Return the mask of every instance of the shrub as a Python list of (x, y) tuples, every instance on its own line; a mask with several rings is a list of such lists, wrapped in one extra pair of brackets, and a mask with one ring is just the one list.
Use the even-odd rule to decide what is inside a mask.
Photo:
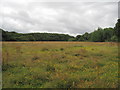
[(65, 48), (60, 48), (61, 51), (65, 50), (63, 49)]

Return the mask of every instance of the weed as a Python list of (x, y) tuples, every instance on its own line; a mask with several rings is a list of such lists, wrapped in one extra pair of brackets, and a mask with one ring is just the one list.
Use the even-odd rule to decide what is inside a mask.
[(74, 56), (80, 56), (80, 54), (74, 54)]
[[(119, 75), (118, 77), (118, 64), (119, 60), (117, 47), (113, 44), (110, 48), (110, 44), (101, 42), (95, 42), (97, 43), (89, 42), (38, 42), (17, 42), (15, 45), (14, 42), (3, 42), (2, 54), (3, 60), (2, 72), (3, 76), (2, 75), (3, 81), (3, 88), (117, 88)], [(23, 53), (21, 55), (21, 52), (25, 52)]]
[(63, 49), (65, 48), (60, 48), (61, 51), (65, 50)]
[(99, 56), (104, 56), (100, 53), (97, 53), (94, 55)]
[(102, 67), (106, 64), (101, 63), (97, 63), (98, 66)]
[(34, 61), (34, 60), (38, 60), (40, 58), (37, 56), (35, 56), (31, 59)]
[(11, 68), (15, 68), (17, 66), (14, 65), (6, 64), (2, 66), (2, 71), (6, 71), (10, 69)]
[(59, 60), (58, 64), (59, 63), (67, 63), (69, 61), (67, 60)]
[(42, 48), (41, 51), (49, 51), (49, 49), (47, 48)]
[(74, 47), (85, 47), (83, 46), (75, 45)]
[(51, 71), (54, 72), (55, 71), (55, 67), (51, 65), (47, 65), (46, 69), (47, 71)]

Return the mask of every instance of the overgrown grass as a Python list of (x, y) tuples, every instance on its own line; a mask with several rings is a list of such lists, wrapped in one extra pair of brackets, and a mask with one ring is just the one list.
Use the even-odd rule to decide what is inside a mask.
[(119, 61), (117, 44), (115, 42), (114, 44), (108, 43), (102, 43), (82, 42), (17, 42), (3, 42), (2, 54), (3, 60), (3, 64), (2, 68), (3, 72), (3, 88), (114, 88), (118, 87), (118, 63)]

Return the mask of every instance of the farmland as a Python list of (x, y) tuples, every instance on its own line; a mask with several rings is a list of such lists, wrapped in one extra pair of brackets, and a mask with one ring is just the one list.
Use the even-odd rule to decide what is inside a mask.
[(117, 43), (103, 42), (2, 42), (2, 64), (3, 64), (2, 68), (3, 88), (116, 88), (118, 85), (118, 63), (119, 59), (118, 54), (118, 48)]

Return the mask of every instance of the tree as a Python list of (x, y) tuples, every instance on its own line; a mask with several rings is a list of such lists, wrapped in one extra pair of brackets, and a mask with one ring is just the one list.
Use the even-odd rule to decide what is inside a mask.
[(76, 41), (76, 38), (71, 38), (67, 41)]
[(107, 28), (101, 29), (103, 28), (98, 27), (98, 29), (91, 33), (87, 33), (87, 32), (82, 35), (78, 35), (75, 37), (71, 36), (67, 34), (49, 33), (26, 33), (28, 34), (18, 33), (13, 31), (11, 32), (5, 31), (2, 29), (0, 29), (0, 30), (2, 33), (2, 41), (87, 41), (98, 42), (113, 41), (118, 41), (116, 40), (120, 41), (120, 19), (118, 19), (116, 24), (115, 25), (114, 29), (112, 28)]
[(87, 33), (83, 34), (83, 37), (85, 41), (87, 41), (91, 38), (90, 37), (89, 33), (85, 32)]
[(103, 29), (99, 28), (97, 28), (99, 29), (91, 33), (91, 41), (98, 42), (103, 42), (104, 41), (103, 36)]
[(67, 34), (63, 34), (51, 33), (29, 33), (25, 34), (13, 32), (3, 31), (5, 30), (0, 29), (2, 33), (2, 39), (3, 37), (2, 41), (67, 41), (71, 38), (75, 38), (74, 37)]
[(118, 41), (120, 41), (120, 19), (118, 19), (116, 24), (114, 28), (115, 31), (114, 32), (117, 37), (118, 37)]
[(81, 35), (77, 35), (76, 38), (77, 41), (81, 41), (79, 39), (83, 36)]
[(104, 42), (105, 41), (111, 41), (111, 38), (114, 34), (114, 29), (112, 28), (104, 28), (103, 35)]
[(110, 41), (117, 42), (118, 41), (118, 37), (115, 35), (113, 36), (112, 36)]

